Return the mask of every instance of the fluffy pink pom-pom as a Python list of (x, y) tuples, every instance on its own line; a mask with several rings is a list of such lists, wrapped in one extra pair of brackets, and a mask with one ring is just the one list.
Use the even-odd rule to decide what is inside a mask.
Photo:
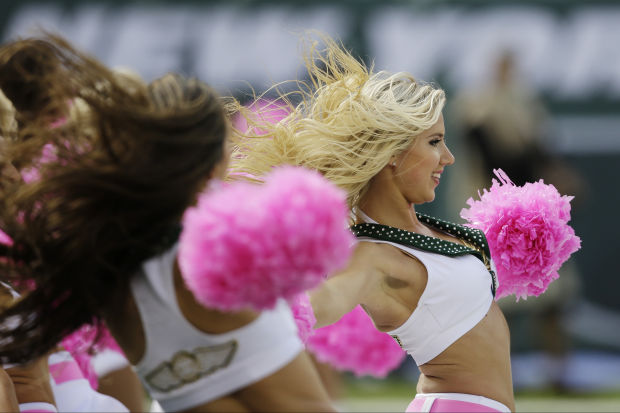
[(301, 340), (305, 343), (314, 332), (313, 328), (317, 321), (307, 293), (301, 293), (294, 296), (289, 302), (298, 330), (298, 334)]
[(386, 333), (378, 331), (370, 318), (361, 307), (358, 306), (336, 323), (317, 329), (313, 335), (309, 337), (306, 345), (309, 350), (314, 353), (319, 361), (327, 363), (339, 370), (352, 371), (356, 376), (371, 375), (381, 379), (401, 364), (406, 355), (395, 340)]
[(347, 211), (344, 193), (316, 172), (291, 166), (276, 168), (265, 177), (265, 185), (237, 182), (200, 196), (197, 206), (189, 209), (185, 213), (179, 247), (179, 264), (186, 284), (199, 302), (206, 306), (226, 311), (250, 307), (258, 310), (273, 308), (278, 297), (289, 299), (298, 293), (315, 287), (331, 272), (344, 266), (351, 254), (354, 238), (347, 228)]
[(502, 170), (493, 170), (501, 182), (494, 179), (490, 190), (484, 189), (479, 201), (470, 198), (467, 202), (469, 209), (465, 208), (459, 213), (472, 227), (482, 230), (486, 236), (493, 259), (496, 265), (499, 285), (496, 299), (513, 294), (518, 298), (526, 298), (530, 295), (538, 296), (545, 291), (551, 282), (559, 277), (558, 270), (571, 254), (579, 249), (581, 244), (580, 238), (575, 235), (573, 228), (568, 225), (570, 218), (570, 202), (573, 197), (560, 195), (555, 187), (542, 181), (516, 186)]

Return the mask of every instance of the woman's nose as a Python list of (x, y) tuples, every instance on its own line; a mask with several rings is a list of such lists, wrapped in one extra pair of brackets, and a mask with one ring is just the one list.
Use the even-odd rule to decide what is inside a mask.
[(442, 154), (441, 160), (443, 165), (451, 165), (455, 162), (455, 158), (447, 146), (444, 146), (444, 150)]

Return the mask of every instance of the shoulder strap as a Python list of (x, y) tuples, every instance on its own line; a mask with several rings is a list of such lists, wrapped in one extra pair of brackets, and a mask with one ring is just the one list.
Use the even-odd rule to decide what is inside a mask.
[(466, 245), (440, 239), (377, 223), (368, 223), (356, 224), (350, 228), (356, 237), (366, 237), (395, 243), (433, 253), (449, 256), (462, 256), (468, 254), (474, 255), (483, 262), (492, 277), (492, 291), (494, 297), (496, 290), (496, 276), (490, 265), (490, 251), (484, 233), (480, 230), (441, 220), (416, 212), (419, 220), (426, 224), (462, 240)]

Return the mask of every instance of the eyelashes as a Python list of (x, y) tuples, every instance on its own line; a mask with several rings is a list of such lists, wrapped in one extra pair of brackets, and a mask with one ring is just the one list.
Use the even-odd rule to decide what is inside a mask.
[(439, 145), (443, 140), (444, 144), (446, 140), (445, 136), (439, 136), (430, 140), (429, 143), (430, 145), (435, 147)]

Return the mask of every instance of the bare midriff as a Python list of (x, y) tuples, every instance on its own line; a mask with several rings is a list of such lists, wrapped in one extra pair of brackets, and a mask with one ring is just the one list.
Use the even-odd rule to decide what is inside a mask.
[(417, 393), (463, 393), (483, 396), (502, 403), (514, 411), (515, 407), (510, 362), (510, 335), (507, 323), (498, 305), (493, 301), (487, 314), (477, 325), (433, 359), (419, 367), (421, 373), (417, 386)]

